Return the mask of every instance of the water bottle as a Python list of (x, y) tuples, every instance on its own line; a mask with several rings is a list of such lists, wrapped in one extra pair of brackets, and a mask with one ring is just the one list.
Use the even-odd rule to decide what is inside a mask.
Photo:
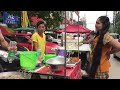
[(8, 59), (9, 63), (13, 63), (12, 62), (15, 58), (15, 53), (16, 53), (14, 49), (15, 47), (16, 49), (16, 42), (14, 41), (10, 41), (9, 47), (12, 49), (8, 52)]
[(41, 53), (41, 49), (39, 48), (38, 47), (37, 54), (38, 60), (40, 60)]

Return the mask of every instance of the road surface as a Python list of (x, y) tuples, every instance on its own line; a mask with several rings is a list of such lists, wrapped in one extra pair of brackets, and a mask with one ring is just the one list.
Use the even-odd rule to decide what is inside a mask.
[(110, 75), (109, 79), (120, 79), (120, 60), (117, 60), (117, 59), (113, 57), (113, 56), (112, 54), (110, 60), (111, 64), (110, 71), (109, 75)]

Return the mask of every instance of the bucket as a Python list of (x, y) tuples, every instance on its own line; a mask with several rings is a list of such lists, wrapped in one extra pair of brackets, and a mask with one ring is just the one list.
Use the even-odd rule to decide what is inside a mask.
[(37, 52), (31, 51), (22, 51), (24, 52), (19, 52), (20, 58), (20, 65), (23, 69), (27, 70), (31, 70), (35, 69), (36, 65), (37, 57)]
[(58, 56), (65, 56), (65, 50), (59, 50), (58, 52)]
[(53, 58), (57, 56), (56, 54), (45, 54), (44, 58), (46, 58), (44, 60), (45, 64), (47, 60), (51, 58)]

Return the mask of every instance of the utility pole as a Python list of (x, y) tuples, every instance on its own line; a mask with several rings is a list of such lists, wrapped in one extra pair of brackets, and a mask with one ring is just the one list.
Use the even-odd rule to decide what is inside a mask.
[(115, 30), (115, 11), (113, 11), (113, 27), (112, 32), (116, 31)]
[(106, 17), (108, 12), (109, 11), (106, 11)]
[(117, 11), (113, 11), (113, 32), (116, 32), (116, 17)]

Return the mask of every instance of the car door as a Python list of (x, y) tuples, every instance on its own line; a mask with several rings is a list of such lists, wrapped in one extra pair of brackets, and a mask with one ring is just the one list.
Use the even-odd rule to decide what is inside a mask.
[(31, 43), (28, 42), (29, 40), (30, 39), (25, 36), (18, 36), (20, 35), (16, 36), (16, 40), (17, 38), (16, 42), (17, 40), (18, 44), (27, 48), (30, 50), (31, 50), (32, 46), (31, 47)]
[(115, 54), (118, 58), (120, 58), (120, 51)]

